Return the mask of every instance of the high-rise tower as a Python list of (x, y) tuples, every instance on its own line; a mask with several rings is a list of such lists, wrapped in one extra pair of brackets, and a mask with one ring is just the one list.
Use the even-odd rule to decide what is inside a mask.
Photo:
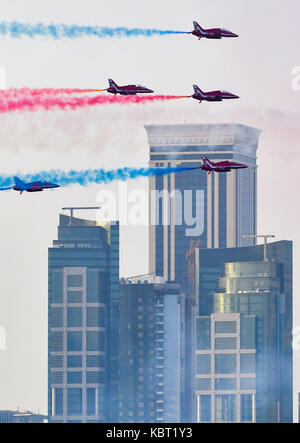
[(48, 380), (49, 422), (90, 422), (113, 421), (114, 408), (117, 400), (118, 350), (119, 242), (119, 227), (117, 222), (101, 226), (96, 223), (98, 222), (74, 218), (71, 211), (71, 217), (60, 215), (60, 223), (58, 229), (58, 240), (54, 240), (53, 247), (49, 249), (49, 277)]
[(239, 124), (185, 124), (183, 125), (150, 125), (146, 126), (150, 151), (150, 167), (154, 168), (183, 166), (196, 167), (201, 165), (202, 156), (206, 155), (213, 161), (231, 160), (244, 163), (249, 168), (228, 173), (216, 173), (208, 174), (200, 169), (162, 176), (150, 177), (149, 181), (150, 201), (150, 272), (163, 276), (168, 280), (187, 281), (186, 255), (192, 240), (200, 240), (200, 248), (220, 248), (252, 245), (256, 243), (253, 238), (241, 239), (240, 235), (256, 234), (256, 208), (257, 204), (256, 195), (257, 172), (256, 155), (260, 130)]
[[(235, 248), (205, 250), (195, 249), (195, 279), (196, 311), (200, 313), (196, 318), (196, 340), (195, 413), (195, 419), (199, 422), (292, 422), (293, 376), (293, 361), (292, 338), (293, 316), (292, 287), (292, 241), (282, 241), (267, 244), (265, 260), (263, 245)], [(214, 305), (211, 309), (208, 297)]]

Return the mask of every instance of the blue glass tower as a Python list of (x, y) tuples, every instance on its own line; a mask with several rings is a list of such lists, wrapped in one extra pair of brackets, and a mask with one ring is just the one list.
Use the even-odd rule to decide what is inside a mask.
[(120, 355), (119, 372), (120, 376), (119, 391), (119, 422), (141, 422), (172, 423), (181, 422), (183, 416), (185, 379), (184, 314), (184, 297), (179, 284), (172, 282), (166, 283), (154, 278), (149, 281), (135, 281), (123, 282), (120, 287), (120, 320), (119, 324), (120, 346)]
[(219, 174), (215, 173), (209, 174), (201, 169), (189, 170), (162, 176), (149, 177), (150, 208), (149, 233), (149, 271), (170, 281), (176, 280), (182, 284), (186, 294), (186, 357), (185, 355), (187, 376), (186, 391), (185, 420), (190, 421), (193, 415), (191, 409), (193, 390), (189, 381), (193, 379), (192, 349), (194, 345), (194, 296), (189, 279), (188, 256), (192, 244), (205, 249), (235, 247), (255, 244), (255, 239), (251, 238), (241, 239), (241, 235), (256, 234), (256, 213), (257, 201), (256, 197), (257, 179), (256, 155), (260, 130), (239, 124), (185, 124), (181, 125), (146, 125), (150, 153), (149, 166), (153, 168), (172, 167), (201, 167), (203, 154), (213, 161), (231, 160), (245, 164), (248, 168)]
[(50, 422), (85, 422), (114, 421), (114, 408), (117, 408), (118, 340), (118, 319), (117, 315), (119, 291), (119, 227), (117, 223), (100, 226), (95, 222), (61, 215), (58, 230), (58, 240), (54, 240), (53, 245), (49, 250), (48, 361), (48, 413)]
[[(189, 249), (191, 240), (200, 240), (200, 248), (220, 248), (255, 245), (255, 239), (241, 239), (240, 235), (256, 234), (256, 195), (257, 177), (256, 154), (260, 130), (239, 124), (185, 124), (183, 125), (152, 125), (146, 126), (150, 151), (150, 167), (157, 168), (172, 166), (196, 167), (201, 165), (202, 156), (206, 155), (213, 161), (232, 160), (246, 164), (248, 168), (224, 174), (213, 173), (209, 175), (200, 169), (162, 176), (149, 178), (150, 202), (150, 272), (163, 276), (168, 280), (187, 281), (186, 253)], [(192, 223), (193, 218), (198, 220), (198, 229)]]
[(292, 243), (287, 240), (268, 244), (266, 260), (262, 245), (238, 248), (195, 250), (195, 277), (194, 287), (196, 296), (195, 357), (195, 420), (201, 422), (292, 422), (293, 372), (292, 332), (293, 318), (292, 287)]

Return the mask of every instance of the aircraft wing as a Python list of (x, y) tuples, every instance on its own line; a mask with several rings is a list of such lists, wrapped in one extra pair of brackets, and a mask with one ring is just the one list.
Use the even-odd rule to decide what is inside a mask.
[(13, 189), (13, 185), (12, 187), (0, 188), (0, 191), (8, 190)]
[(240, 169), (244, 167), (244, 168), (248, 168), (247, 167), (246, 165), (236, 164), (232, 164), (230, 167), (230, 168), (235, 169)]

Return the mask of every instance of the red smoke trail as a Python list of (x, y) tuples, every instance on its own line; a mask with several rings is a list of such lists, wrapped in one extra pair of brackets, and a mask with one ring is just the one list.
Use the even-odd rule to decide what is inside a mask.
[(0, 99), (19, 99), (23, 97), (28, 97), (49, 96), (66, 95), (93, 92), (105, 91), (107, 89), (90, 89), (68, 88), (44, 88), (40, 89), (22, 88), (13, 88), (5, 90), (0, 90)]
[(186, 96), (157, 95), (145, 96), (113, 96), (99, 95), (91, 97), (75, 97), (49, 96), (35, 95), (37, 96), (27, 96), (17, 99), (5, 98), (3, 101), (0, 94), (0, 113), (19, 111), (31, 111), (46, 110), (46, 111), (55, 109), (64, 110), (74, 110), (79, 108), (90, 107), (99, 105), (120, 104), (143, 104), (161, 101), (165, 101), (175, 99), (188, 97)]

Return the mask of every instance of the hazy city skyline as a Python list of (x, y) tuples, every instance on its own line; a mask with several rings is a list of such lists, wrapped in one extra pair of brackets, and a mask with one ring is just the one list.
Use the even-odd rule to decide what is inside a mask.
[[(2, 20), (27, 22), (66, 23), (190, 30), (194, 19), (204, 26), (224, 26), (239, 34), (240, 38), (233, 41), (199, 41), (191, 35), (146, 38), (102, 39), (90, 38), (56, 41), (39, 38), (14, 39), (1, 37), (2, 47), (0, 65), (6, 72), (6, 87), (105, 87), (109, 76), (121, 83), (132, 82), (145, 84), (160, 93), (192, 94), (192, 84), (196, 83), (204, 89), (228, 89), (242, 97), (234, 103), (198, 104), (194, 101), (183, 100), (144, 107), (105, 107), (89, 110), (62, 112), (58, 111), (1, 115), (0, 147), (2, 172), (8, 174), (54, 168), (65, 168), (146, 166), (148, 158), (148, 147), (144, 123), (207, 123), (236, 122), (262, 129), (258, 155), (258, 233), (276, 234), (276, 239), (294, 240), (295, 295), (299, 286), (297, 274), (300, 258), (298, 250), (299, 234), (298, 224), (299, 208), (296, 192), (298, 187), (299, 96), (296, 77), (300, 63), (298, 48), (300, 23), (299, 4), (296, 0), (282, 1), (268, 0), (243, 3), (236, 0), (208, 2), (191, 0), (184, 2), (166, 0), (163, 4), (155, 0), (147, 2), (112, 0), (109, 5), (103, 1), (87, 0), (84, 4), (78, 0), (53, 1), (43, 5), (36, 0), (13, 0), (2, 9)], [(37, 195), (1, 194), (3, 212), (1, 220), (2, 246), (0, 261), (2, 270), (0, 308), (0, 326), (6, 329), (7, 351), (0, 351), (0, 409), (14, 409), (18, 406), (35, 411), (47, 412), (47, 249), (55, 236), (61, 207), (72, 205), (95, 205), (100, 186), (93, 185), (86, 188), (77, 186)], [(121, 227), (121, 275), (139, 274), (148, 271), (147, 228)], [(129, 182), (129, 189), (147, 189), (146, 179)], [(300, 304), (295, 297), (295, 328), (299, 323)], [(295, 369), (295, 393), (300, 390), (300, 380)], [(295, 355), (296, 369), (300, 363), (299, 350)], [(108, 189), (117, 189), (117, 183)], [(146, 244), (141, 252), (140, 243)]]

